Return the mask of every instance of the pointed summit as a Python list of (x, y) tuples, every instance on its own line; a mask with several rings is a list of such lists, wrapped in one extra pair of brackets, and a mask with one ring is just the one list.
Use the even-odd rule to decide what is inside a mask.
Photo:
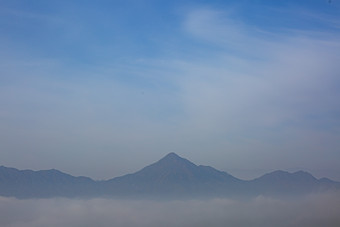
[(182, 158), (180, 156), (173, 152), (168, 153), (166, 156), (165, 156), (161, 159), (175, 159)]
[(147, 175), (151, 174), (152, 175), (159, 175), (162, 179), (166, 176), (173, 175), (178, 175), (187, 174), (190, 172), (194, 171), (194, 169), (198, 167), (193, 163), (188, 160), (183, 158), (179, 156), (175, 153), (171, 152), (155, 163), (152, 164), (142, 169), (143, 175), (147, 173)]
[(194, 166), (196, 166), (195, 164), (186, 159), (181, 157), (175, 153), (174, 152), (170, 152), (172, 153), (169, 153), (157, 162), (154, 164), (157, 164), (158, 163), (163, 165), (167, 163), (170, 165)]
[(169, 153), (163, 157), (163, 158), (158, 161), (161, 162), (159, 161), (163, 162), (171, 162), (177, 160), (186, 160), (175, 153), (173, 152), (170, 153)]

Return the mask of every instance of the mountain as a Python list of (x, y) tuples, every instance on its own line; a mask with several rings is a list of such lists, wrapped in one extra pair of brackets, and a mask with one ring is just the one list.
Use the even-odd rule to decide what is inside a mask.
[(54, 169), (37, 171), (27, 170), (21, 170), (0, 166), (0, 196), (14, 196), (20, 198), (37, 198), (35, 197), (44, 198), (57, 196), (66, 197), (71, 197), (89, 195), (95, 190), (96, 182), (87, 177), (75, 177), (64, 173)]
[(295, 196), (304, 194), (334, 190), (340, 190), (340, 183), (325, 178), (317, 179), (307, 172), (300, 171), (293, 173), (282, 171), (276, 171), (264, 175), (255, 179), (247, 181), (236, 178), (225, 172), (217, 170), (209, 166), (196, 165), (188, 160), (181, 157), (174, 153), (169, 153), (165, 157), (154, 163), (134, 173), (115, 178), (105, 181), (95, 181), (87, 177), (76, 177), (59, 171), (54, 169), (37, 171), (27, 170), (21, 170), (0, 166), (0, 196), (13, 196), (19, 198), (75, 197), (145, 197), (172, 198), (215, 197), (238, 197), (263, 195), (278, 196)]
[[(251, 185), (251, 188), (259, 194), (259, 193), (267, 195), (292, 195), (290, 194), (298, 195), (310, 193), (316, 193), (321, 191), (327, 188), (331, 189), (331, 187), (325, 187), (326, 185), (325, 179), (319, 180), (307, 172), (299, 171), (291, 173), (284, 171), (279, 170), (264, 175), (249, 182), (249, 185)], [(329, 182), (329, 186), (333, 184), (335, 186), (337, 183), (327, 179)]]
[(170, 153), (157, 162), (146, 167), (136, 173), (130, 174), (112, 179), (106, 182), (107, 188), (109, 188), (109, 192), (115, 191), (118, 194), (132, 194), (130, 193), (145, 195), (163, 195), (176, 196), (197, 195), (210, 194), (208, 195), (219, 194), (224, 194), (227, 186), (231, 188), (241, 183), (242, 181), (225, 172), (220, 171), (208, 166), (196, 165), (186, 159), (180, 157), (174, 153)]

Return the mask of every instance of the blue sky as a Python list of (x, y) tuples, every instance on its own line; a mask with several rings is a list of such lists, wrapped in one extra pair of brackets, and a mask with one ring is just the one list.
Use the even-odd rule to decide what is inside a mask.
[(0, 140), (1, 164), (18, 168), (41, 169), (55, 168), (76, 175), (87, 175), (97, 179), (109, 178), (134, 171), (160, 158), (169, 152), (174, 152), (199, 164), (210, 165), (242, 178), (250, 178), (275, 169), (293, 171), (303, 169), (318, 177), (326, 176), (340, 181), (340, 104), (340, 2), (336, 0), (290, 1), (245, 1), (10, 1), (0, 1)]

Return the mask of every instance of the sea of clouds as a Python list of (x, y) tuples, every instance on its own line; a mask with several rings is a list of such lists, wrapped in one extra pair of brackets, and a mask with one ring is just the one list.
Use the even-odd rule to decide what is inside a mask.
[(249, 200), (214, 199), (190, 200), (165, 200), (161, 201), (149, 200), (98, 199), (67, 199), (63, 198), (22, 200), (11, 198), (0, 197), (0, 227), (55, 227), (63, 226), (90, 227), (95, 226), (104, 227), (108, 226), (123, 227), (129, 227), (136, 226), (140, 227), (167, 226), (230, 226), (234, 227), (241, 226), (250, 226), (255, 227), (274, 226), (278, 227), (285, 226), (320, 226), (324, 227), (331, 226), (340, 226), (340, 193), (332, 194), (312, 195), (297, 199), (276, 199), (264, 197), (259, 197)]

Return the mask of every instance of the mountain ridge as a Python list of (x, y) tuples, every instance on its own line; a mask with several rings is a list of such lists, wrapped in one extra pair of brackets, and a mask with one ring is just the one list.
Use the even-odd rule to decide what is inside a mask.
[(55, 169), (34, 171), (32, 170), (20, 170), (4, 166), (0, 166), (0, 196), (12, 196), (20, 198), (70, 197), (134, 196), (141, 197), (145, 196), (172, 197), (186, 197), (205, 196), (214, 197), (271, 195), (275, 196), (286, 195), (299, 195), (330, 190), (340, 190), (340, 183), (326, 178), (317, 179), (310, 173), (304, 171), (290, 172), (279, 170), (268, 173), (252, 180), (244, 180), (237, 178), (226, 172), (218, 170), (210, 166), (197, 165), (184, 158), (183, 158), (172, 152), (166, 155), (158, 161), (147, 166), (136, 172), (106, 180), (97, 181), (85, 176), (80, 176), (76, 177)]

